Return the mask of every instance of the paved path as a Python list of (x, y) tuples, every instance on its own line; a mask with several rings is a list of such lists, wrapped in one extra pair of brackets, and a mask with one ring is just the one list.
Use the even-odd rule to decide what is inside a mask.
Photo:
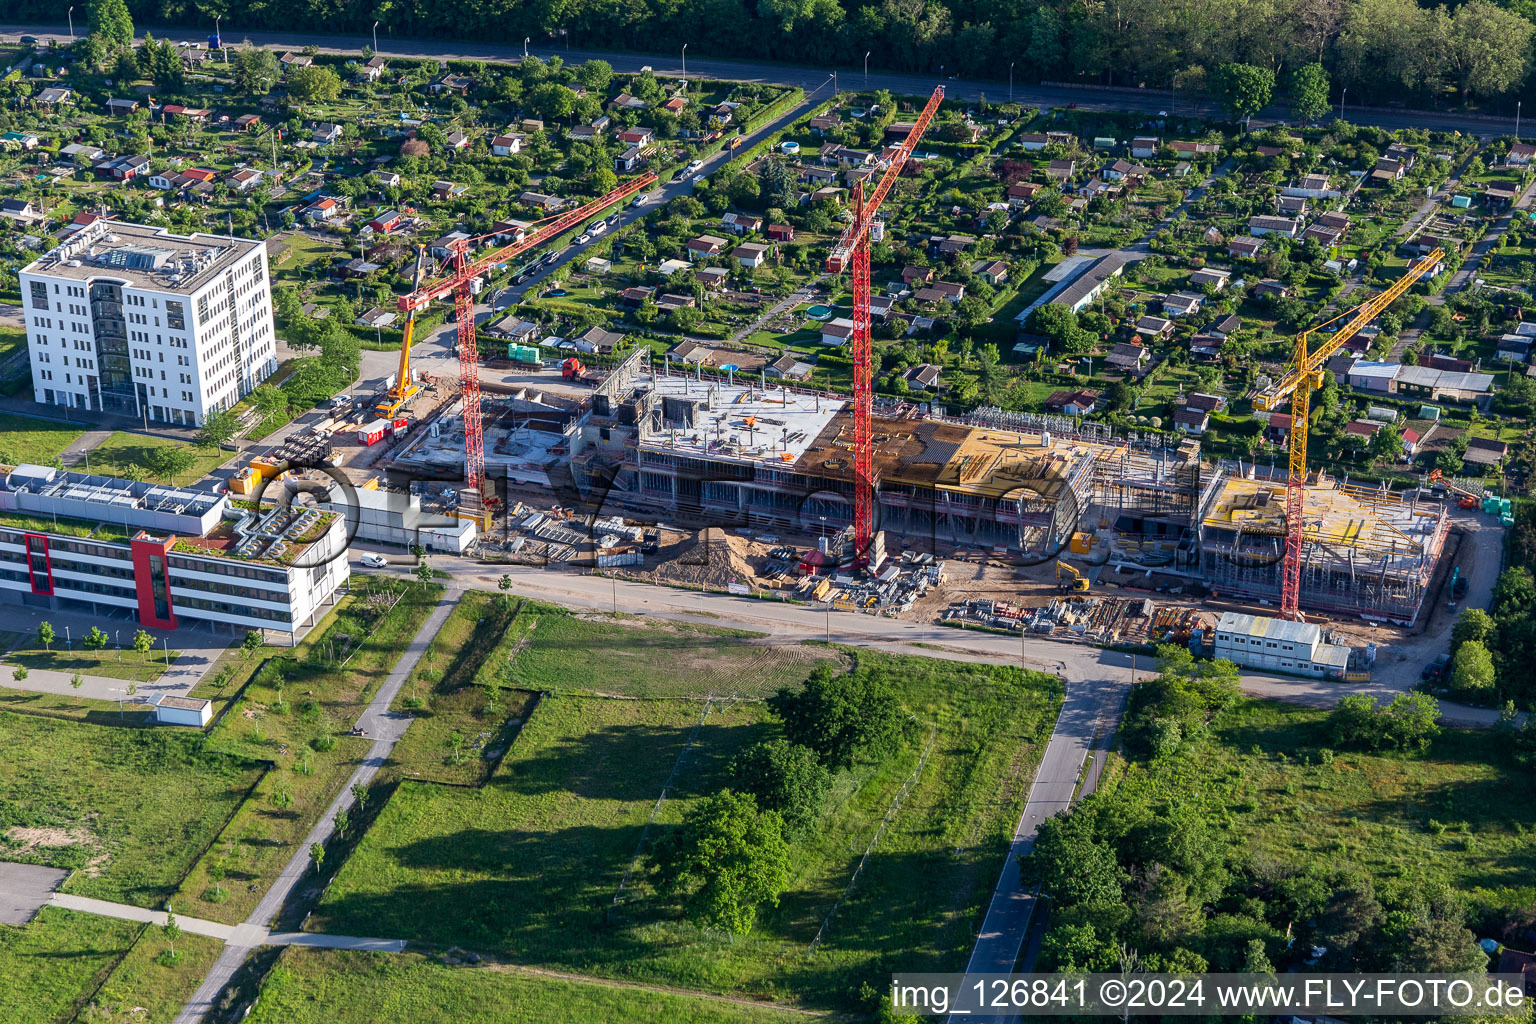
[[(273, 932), (249, 924), (233, 925), (176, 915), (176, 923), (182, 931), (219, 939), (227, 944), (234, 943), (261, 945), (299, 945), (323, 948), (391, 952), (402, 952), (406, 945), (404, 941), (349, 936), (323, 935), (295, 932)], [(168, 913), (117, 903), (55, 892), (48, 901), (48, 905), (78, 912), (162, 926), (168, 922)]]
[[(196, 1024), (203, 1019), (254, 947), (267, 944), (271, 937), (268, 927), (285, 903), (311, 872), (309, 849), (313, 844), (326, 842), (334, 832), (336, 815), (354, 805), (353, 787), (369, 784), (413, 719), (389, 712), (390, 706), (432, 640), (456, 605), (460, 592), (448, 589), (421, 627), (356, 723), (374, 740), (367, 756), (295, 853), (244, 924), (233, 933), (221, 955), (176, 1020), (177, 1024)], [(303, 937), (298, 933), (279, 933), (292, 936), (289, 941), (318, 946), (351, 941), (388, 944), (389, 940), (350, 940), (317, 936)], [(342, 945), (328, 948), (385, 948)]]
[(734, 333), (729, 340), (736, 343), (743, 342), (754, 333), (761, 329), (763, 325), (801, 302), (806, 301), (828, 276), (824, 273), (802, 286), (757, 317), (747, 326)]
[[(162, 640), (167, 637), (180, 654), (156, 680), (136, 683), (135, 700), (144, 701), (157, 694), (186, 694), (192, 690), (235, 639), (232, 635), (185, 628), (168, 633), (152, 630), (157, 642), (152, 657), (163, 659)], [(91, 616), (67, 612), (9, 608), (7, 628), (27, 634), (23, 644), (30, 647), (38, 625), (45, 620), (52, 624), (58, 638), (53, 645), (55, 652), (66, 650), (66, 634), (77, 647), (92, 626), (98, 626), (122, 646), (121, 656), (125, 664), (143, 657), (128, 646), (139, 625), (125, 617)], [(109, 701), (127, 700), (128, 680), (87, 674), (78, 689), (72, 685), (70, 672), (32, 668), (24, 681), (14, 680), (11, 663), (0, 650), (0, 687)], [(108, 652), (117, 649), (109, 643)]]
[(52, 892), (67, 879), (69, 872), (62, 869), (46, 866), (0, 861), (0, 925), (21, 926), (27, 924), (41, 907), (48, 904)]
[[(1129, 679), (1114, 671), (1106, 678), (1068, 683), (1066, 698), (1038, 770), (966, 969), (967, 973), (1005, 974), (1013, 972), (1039, 901), (1035, 891), (1021, 882), (1019, 862), (1030, 853), (1040, 823), (1070, 808), (1095, 738), (1105, 732), (1113, 732), (1129, 689)], [(1004, 1020), (1000, 1018), (966, 1016), (965, 1020)]]

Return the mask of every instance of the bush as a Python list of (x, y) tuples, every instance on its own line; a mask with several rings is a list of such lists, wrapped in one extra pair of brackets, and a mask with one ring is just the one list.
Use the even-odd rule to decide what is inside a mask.
[(1357, 694), (1346, 695), (1339, 700), (1329, 719), (1336, 744), (1374, 751), (1388, 749), (1415, 752), (1426, 750), (1439, 732), (1439, 715), (1438, 702), (1427, 694), (1403, 693), (1397, 695), (1387, 707), (1380, 707), (1375, 697)]
[(896, 750), (901, 737), (901, 708), (883, 674), (866, 668), (840, 674), (823, 665), (816, 670), (799, 693), (783, 687), (767, 701), (774, 714), (780, 718), (789, 741), (810, 748), (825, 767), (835, 770), (851, 767), (857, 757), (868, 756), (880, 762)]

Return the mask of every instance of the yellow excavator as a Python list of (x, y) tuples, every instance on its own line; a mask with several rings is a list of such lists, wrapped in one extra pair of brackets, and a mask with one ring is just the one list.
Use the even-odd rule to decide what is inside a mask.
[(1057, 559), (1056, 566), (1058, 584), (1061, 590), (1076, 593), (1087, 593), (1090, 588), (1090, 582), (1077, 568)]
[[(410, 355), (414, 330), (415, 308), (408, 310), (404, 328), (398, 368), (394, 383), (377, 405), (375, 411), (378, 416), (392, 419), (399, 411), (419, 390), (413, 378), (410, 363)], [(414, 270), (412, 290), (420, 289), (425, 251), (425, 246), (418, 246), (418, 256)]]

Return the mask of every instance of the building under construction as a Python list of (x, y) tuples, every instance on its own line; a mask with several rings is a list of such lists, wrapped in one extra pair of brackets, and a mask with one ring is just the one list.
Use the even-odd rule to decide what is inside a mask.
[[(971, 546), (1038, 562), (1066, 548), (1074, 535), (1104, 529), (1129, 538), (1161, 537), (1171, 565), (1182, 540), (1192, 569), (1200, 470), (1198, 443), (1171, 448), (1159, 440), (1114, 437), (1102, 424), (1078, 424), (1069, 418), (984, 412), (964, 420), (926, 414), (908, 405), (875, 410), (874, 465), (879, 489), (875, 528), (902, 538), (908, 549), (935, 544)], [(599, 387), (570, 439), (571, 467), (579, 488), (605, 505), (653, 510), (757, 529), (839, 530), (852, 520), (853, 423), (846, 399), (757, 379), (654, 372), (633, 358)]]
[[(1206, 586), (1220, 595), (1278, 602), (1284, 544), (1284, 480), (1253, 469), (1203, 465), (1198, 441), (1115, 435), (1107, 426), (1065, 418), (984, 410), (963, 419), (934, 415), (909, 405), (886, 405), (874, 412), (875, 529), (886, 534), (891, 547), (917, 552), (969, 549), (1028, 566), (1065, 554), (1082, 562)], [(759, 533), (839, 534), (853, 519), (853, 422), (847, 399), (752, 376), (654, 368), (639, 349), (580, 402), (560, 402), (560, 416), (546, 422), (518, 414), (513, 425), (486, 419), (487, 453), (516, 443), (518, 472), (488, 456), (494, 474), (514, 484), (572, 485), (590, 511), (741, 528)], [(1305, 608), (1405, 624), (1416, 618), (1449, 530), (1448, 514), (1439, 503), (1412, 503), (1393, 493), (1323, 481), (1309, 484), (1301, 604)], [(532, 386), (514, 398), (520, 410), (554, 411)], [(459, 450), (451, 434), (437, 439), (444, 458)]]
[[(1408, 625), (1415, 619), (1431, 583), (1449, 531), (1449, 513), (1441, 502), (1420, 502), (1389, 491), (1320, 479), (1307, 485), (1304, 544), (1302, 551), (1300, 605), (1305, 608)], [(1284, 477), (1267, 475), (1251, 466), (1236, 470), (1223, 466), (1213, 471), (1201, 506), (1200, 542), (1203, 577), (1216, 593), (1278, 603), (1281, 596), (1281, 570), (1286, 534)]]

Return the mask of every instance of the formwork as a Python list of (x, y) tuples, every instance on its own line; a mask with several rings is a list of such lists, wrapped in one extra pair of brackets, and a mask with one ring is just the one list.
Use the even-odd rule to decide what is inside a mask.
[[(1300, 593), (1301, 607), (1332, 614), (1354, 615), (1404, 625), (1411, 624), (1419, 613), (1449, 531), (1449, 514), (1442, 504), (1417, 502), (1392, 491), (1324, 479), (1307, 485)], [(1227, 466), (1218, 467), (1202, 502), (1200, 533), (1203, 575), (1216, 594), (1279, 602), (1286, 531), (1285, 480), (1260, 474), (1239, 475)]]

